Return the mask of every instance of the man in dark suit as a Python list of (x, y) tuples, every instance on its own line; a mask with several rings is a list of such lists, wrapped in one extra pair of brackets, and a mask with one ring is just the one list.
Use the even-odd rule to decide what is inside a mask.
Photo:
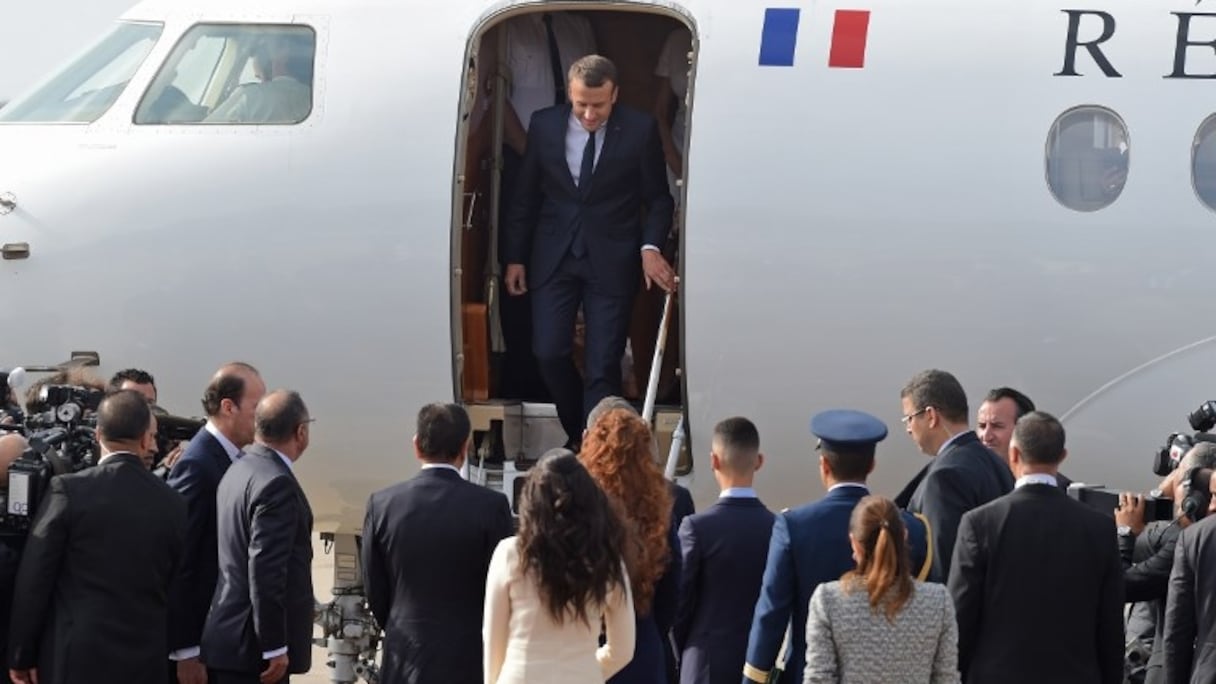
[(463, 480), (460, 474), (472, 438), (468, 414), (456, 404), (431, 404), (420, 409), (413, 443), (423, 469), (413, 478), (372, 494), (368, 502), (362, 538), (361, 559), (367, 598), (375, 618), (385, 632), (380, 684), (426, 684), (440, 681), (450, 684), (481, 684), (483, 679), (481, 651), (485, 582), (490, 560), (499, 541), (515, 533), (508, 501), (505, 495)]
[(196, 433), (170, 471), (168, 484), (182, 496), (187, 505), (187, 530), (183, 561), (171, 592), (169, 620), (170, 680), (185, 684), (205, 684), (208, 680), (206, 667), (199, 657), (202, 630), (218, 578), (218, 559), (216, 525), (216, 492), (223, 476), (245, 447), (253, 441), (255, 408), (267, 389), (257, 370), (247, 363), (233, 362), (219, 368), (205, 389), (202, 403), (207, 419), (205, 426)]
[[(810, 598), (820, 583), (836, 580), (855, 566), (849, 539), (849, 521), (855, 504), (870, 493), (865, 482), (873, 467), (876, 444), (887, 436), (887, 427), (874, 416), (855, 410), (831, 410), (815, 415), (811, 422), (811, 432), (818, 437), (820, 479), (828, 493), (822, 500), (783, 512), (774, 518), (760, 593), (754, 609), (741, 682), (769, 682), (777, 666), (783, 671), (776, 680), (781, 684), (794, 684), (802, 681), (806, 648), (806, 623)], [(934, 552), (930, 544), (931, 535), (923, 518), (903, 512), (912, 564), (919, 580), (927, 578)], [(789, 642), (787, 652), (788, 661), (784, 666), (776, 660), (788, 628)]]
[(10, 675), (14, 681), (60, 684), (97, 684), (165, 681), (166, 625), (169, 587), (182, 554), (186, 512), (180, 497), (147, 468), (156, 445), (156, 423), (146, 399), (137, 391), (125, 390), (106, 397), (99, 405), (96, 432), (103, 454), (98, 466), (53, 478), (34, 521), (18, 573), (12, 612), (9, 648)]
[(1180, 514), (1189, 511), (1189, 515), (1179, 515), (1179, 521), (1183, 529), (1177, 540), (1173, 566), (1170, 574), (1164, 618), (1162, 659), (1164, 666), (1160, 680), (1168, 684), (1205, 683), (1216, 681), (1216, 611), (1213, 607), (1216, 596), (1216, 574), (1212, 570), (1216, 552), (1212, 542), (1216, 516), (1211, 516), (1213, 486), (1216, 482), (1212, 469), (1192, 465), (1175, 483), (1175, 500)]
[[(621, 394), (621, 362), (636, 290), (644, 271), (648, 288), (652, 282), (669, 291), (677, 285), (674, 273), (659, 250), (666, 242), (673, 210), (657, 123), (651, 115), (615, 103), (619, 81), (612, 61), (592, 54), (576, 61), (569, 71), (569, 103), (536, 111), (529, 124), (525, 153), (505, 234), (506, 288), (512, 296), (532, 291), (534, 352), (568, 438), (567, 447), (575, 451), (589, 409), (605, 396)], [(585, 323), (585, 384), (571, 359), (575, 320), (581, 304)]]
[[(989, 391), (977, 410), (976, 434), (982, 443), (991, 450), (1012, 469), (1012, 465), (1009, 461), (1009, 446), (1015, 422), (1026, 414), (1036, 410), (1034, 402), (1022, 392), (1010, 387), (998, 387)], [(1067, 490), (1072, 481), (1062, 473), (1057, 473), (1057, 481), (1061, 489)]]
[(258, 402), (255, 415), (255, 441), (226, 472), (216, 493), (219, 579), (202, 632), (201, 655), (211, 672), (215, 684), (272, 684), (289, 681), (288, 674), (306, 674), (311, 666), (312, 629), (315, 606), (311, 574), (313, 513), (292, 469), (309, 445), (311, 417), (299, 393), (277, 389)]
[(680, 659), (681, 684), (736, 684), (746, 658), (747, 633), (760, 589), (774, 516), (761, 502), (753, 488), (754, 474), (764, 465), (755, 424), (743, 417), (725, 419), (715, 426), (711, 446), (710, 465), (721, 491), (718, 502), (702, 513), (688, 516), (678, 528), (683, 571), (681, 576), (677, 615), (672, 633)]
[(926, 517), (933, 531), (934, 565), (933, 575), (944, 582), (948, 579), (953, 548), (960, 518), (966, 512), (1010, 492), (1015, 482), (1008, 465), (982, 443), (968, 424), (969, 409), (965, 392), (955, 376), (940, 370), (928, 370), (917, 374), (901, 389), (901, 400), (906, 431), (924, 454), (935, 457), (895, 500), (896, 505)]
[(1123, 681), (1124, 632), (1122, 619), (1124, 580), (1118, 548), (1113, 539), (1114, 522), (1110, 516), (1087, 507), (1060, 490), (1054, 476), (1066, 454), (1064, 428), (1054, 417), (1036, 410), (1016, 423), (1009, 453), (1019, 477), (1014, 491), (961, 516), (948, 585), (955, 602), (959, 636), (959, 665), (964, 681), (988, 684), (1047, 682), (1117, 684)]

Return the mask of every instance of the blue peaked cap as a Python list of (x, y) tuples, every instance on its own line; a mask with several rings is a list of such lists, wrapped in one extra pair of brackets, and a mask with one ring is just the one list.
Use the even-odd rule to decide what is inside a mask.
[(822, 441), (824, 447), (830, 450), (835, 448), (855, 449), (868, 446), (872, 447), (887, 437), (888, 431), (884, 423), (873, 415), (860, 411), (848, 409), (835, 409), (818, 413), (811, 419), (810, 428), (811, 432)]

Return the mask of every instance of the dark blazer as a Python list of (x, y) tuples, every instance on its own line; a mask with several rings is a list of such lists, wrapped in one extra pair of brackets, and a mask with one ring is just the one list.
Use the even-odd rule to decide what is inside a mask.
[(677, 614), (673, 635), (677, 651), (681, 653), (680, 680), (683, 684), (733, 684), (739, 681), (746, 655), (748, 633), (763, 577), (774, 515), (758, 498), (721, 498), (703, 513), (686, 517), (679, 529), (682, 569)]
[(54, 477), (34, 522), (19, 568), (12, 612), (9, 663), (14, 669), (38, 668), (39, 682), (54, 684), (128, 684), (132, 682), (163, 682), (166, 675), (167, 640), (165, 631), (169, 587), (182, 555), (186, 513), (184, 502), (133, 453), (115, 453), (93, 468)]
[(203, 627), (218, 578), (218, 558), (216, 528), (216, 494), (220, 481), (231, 464), (231, 460), (218, 440), (204, 428), (195, 434), (170, 472), (167, 482), (185, 501), (187, 514), (185, 546), (181, 564), (170, 593), (169, 628), (169, 652), (200, 646)]
[(678, 530), (684, 519), (688, 516), (695, 514), (695, 506), (689, 490), (681, 485), (673, 481), (669, 481), (669, 488), (673, 501), (673, 527)]
[[(664, 248), (675, 206), (669, 191), (657, 122), (651, 115), (616, 103), (609, 119), (596, 134), (605, 136), (589, 189), (582, 191), (575, 186), (565, 154), (565, 142), (571, 114), (569, 103), (536, 111), (530, 120), (525, 152), (505, 230), (505, 263), (526, 264), (529, 286), (535, 290), (549, 280), (568, 251), (576, 229), (581, 230), (593, 273), (607, 295), (628, 295), (635, 290), (641, 271), (640, 247), (645, 243)], [(644, 222), (638, 209), (647, 207)]]
[(1165, 613), (1164, 644), (1164, 682), (1182, 684), (1189, 682), (1206, 684), (1216, 680), (1216, 547), (1216, 514), (1188, 526), (1179, 536), (1175, 550), (1175, 559), (1170, 577)]
[(1150, 657), (1145, 667), (1144, 684), (1161, 684), (1164, 680), (1164, 636), (1166, 600), (1171, 572), (1173, 568), (1177, 541), (1181, 533), (1180, 527), (1174, 522), (1155, 521), (1149, 523), (1141, 534), (1134, 538), (1120, 537), (1119, 544), (1124, 567), (1125, 593), (1124, 599), (1126, 603), (1143, 603), (1145, 612), (1135, 613), (1128, 620), (1128, 639), (1135, 635), (1135, 621), (1138, 614), (1145, 616), (1145, 620), (1152, 629), (1151, 635), (1143, 635), (1151, 640)]
[(964, 513), (1012, 491), (1015, 481), (1008, 466), (996, 454), (981, 443), (973, 431), (961, 435), (928, 465), (905, 507), (911, 512), (923, 514), (928, 520), (933, 533), (934, 562), (933, 575), (943, 582), (948, 578), (959, 521)]
[[(854, 507), (869, 491), (865, 486), (842, 486), (829, 492), (822, 500), (780, 513), (774, 518), (760, 593), (754, 609), (746, 654), (744, 682), (764, 681), (777, 663), (777, 657), (788, 626), (790, 630), (790, 643), (786, 651), (789, 657), (779, 681), (783, 684), (801, 683), (805, 664), (806, 623), (810, 598), (819, 584), (837, 579), (855, 567), (848, 535), (849, 520)], [(923, 568), (935, 553), (929, 544), (931, 537), (922, 520), (905, 511), (903, 515), (913, 569)]]
[(967, 513), (961, 519), (948, 585), (955, 602), (959, 636), (959, 666), (964, 682), (987, 684), (1050, 682), (1121, 684), (1123, 676), (1123, 572), (1112, 518), (1072, 499), (1056, 486), (1028, 483), (1007, 495)]
[(385, 630), (380, 684), (427, 684), (440, 681), (450, 684), (482, 684), (482, 631), (485, 585), (490, 559), (499, 541), (515, 532), (508, 501), (503, 494), (466, 481), (448, 467), (421, 470), (414, 478), (371, 494), (367, 507), (360, 550), (367, 598), (378, 624)]
[(307, 673), (310, 668), (315, 601), (311, 575), (313, 518), (311, 508), (289, 465), (272, 449), (258, 442), (246, 448), (242, 457), (227, 470), (217, 492), (217, 519), (219, 579), (202, 634), (202, 658), (209, 668), (238, 673), (261, 673), (266, 667), (262, 654), (287, 646), (289, 674)]

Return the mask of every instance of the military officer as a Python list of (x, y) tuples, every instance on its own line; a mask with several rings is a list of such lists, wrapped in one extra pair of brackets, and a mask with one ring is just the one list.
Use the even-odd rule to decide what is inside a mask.
[[(886, 426), (873, 415), (854, 410), (828, 410), (812, 417), (810, 430), (818, 439), (820, 477), (828, 493), (823, 499), (780, 513), (774, 522), (760, 594), (754, 611), (742, 681), (746, 684), (756, 682), (801, 683), (805, 659), (805, 632), (809, 599), (819, 583), (836, 580), (855, 566), (848, 537), (849, 519), (857, 501), (870, 494), (865, 481), (874, 468), (875, 447), (888, 433)], [(926, 522), (921, 516), (904, 513), (912, 564), (919, 580), (929, 579), (933, 559)], [(788, 631), (788, 663), (780, 670), (777, 656)]]

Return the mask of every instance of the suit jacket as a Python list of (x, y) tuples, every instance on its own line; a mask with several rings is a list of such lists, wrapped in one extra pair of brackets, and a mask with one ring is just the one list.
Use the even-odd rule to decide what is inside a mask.
[(746, 658), (747, 635), (760, 589), (774, 516), (758, 498), (721, 498), (703, 513), (686, 517), (679, 528), (682, 569), (677, 613), (673, 633), (676, 649), (681, 654), (680, 681), (684, 684), (713, 684), (737, 682)]
[(482, 633), (485, 587), (490, 561), (498, 542), (514, 533), (512, 516), (505, 495), (463, 480), (456, 471), (446, 468), (429, 468), (407, 481), (372, 494), (368, 502), (362, 538), (361, 555), (367, 599), (377, 622), (385, 631), (380, 684), (425, 684), (438, 681), (454, 684), (482, 684)]
[(692, 515), (696, 512), (694, 503), (689, 490), (681, 485), (673, 481), (669, 481), (669, 488), (673, 501), (673, 526), (677, 531), (685, 518)]
[(306, 673), (310, 668), (315, 600), (311, 578), (313, 516), (308, 502), (289, 465), (271, 448), (256, 442), (226, 472), (217, 491), (217, 519), (219, 578), (202, 634), (202, 659), (212, 669), (243, 673), (260, 673), (265, 669), (264, 654), (287, 646), (289, 674)]
[(96, 684), (165, 681), (167, 642), (165, 630), (169, 587), (181, 557), (186, 518), (185, 503), (133, 453), (115, 453), (93, 468), (53, 478), (38, 512), (21, 561), (13, 603), (9, 663), (15, 669), (39, 668), (39, 681), (54, 684)]
[(1216, 680), (1216, 551), (1216, 515), (1210, 515), (1184, 529), (1178, 538), (1166, 601), (1164, 638), (1164, 682), (1182, 684), (1187, 682), (1206, 683)]
[[(530, 288), (537, 288), (549, 280), (568, 251), (576, 231), (581, 231), (593, 273), (606, 294), (625, 296), (635, 291), (641, 271), (640, 247), (645, 243), (663, 248), (671, 225), (674, 203), (667, 184), (665, 163), (656, 120), (648, 114), (617, 103), (597, 135), (605, 135), (589, 188), (580, 189), (575, 185), (566, 157), (566, 137), (571, 115), (569, 103), (536, 111), (530, 120), (525, 152), (505, 230), (505, 263), (526, 264)], [(640, 219), (641, 208), (646, 207), (645, 220)]]
[[(819, 584), (837, 579), (855, 567), (848, 537), (849, 518), (858, 501), (870, 492), (865, 486), (842, 486), (832, 490), (821, 500), (777, 515), (773, 523), (760, 594), (755, 606), (748, 642), (742, 682), (764, 681), (775, 665), (787, 628), (791, 629), (788, 657), (780, 682), (786, 684), (801, 682), (805, 661), (806, 623), (810, 598)], [(903, 519), (908, 532), (908, 543), (914, 572), (933, 559), (934, 551), (930, 544), (931, 536), (923, 521), (910, 513), (904, 512)]]
[(955, 602), (959, 631), (959, 666), (965, 682), (989, 684), (1059, 681), (1074, 684), (1121, 684), (1123, 675), (1123, 569), (1115, 540), (1113, 519), (1074, 500), (1057, 487), (1043, 484), (1026, 484), (1009, 494), (965, 514), (961, 521), (948, 585)]
[(170, 593), (169, 628), (169, 651), (173, 651), (200, 646), (203, 627), (218, 578), (218, 558), (216, 524), (216, 493), (222, 478), (232, 462), (220, 442), (204, 428), (199, 430), (184, 449), (181, 457), (171, 470), (167, 482), (185, 501), (187, 513), (185, 546), (181, 564)]
[(923, 470), (923, 475), (905, 506), (910, 512), (923, 514), (928, 520), (933, 533), (934, 564), (933, 575), (943, 581), (948, 579), (953, 549), (957, 535), (959, 521), (964, 513), (1010, 492), (1014, 485), (1014, 479), (1008, 466), (996, 454), (981, 443), (974, 432), (966, 432), (959, 436)]

